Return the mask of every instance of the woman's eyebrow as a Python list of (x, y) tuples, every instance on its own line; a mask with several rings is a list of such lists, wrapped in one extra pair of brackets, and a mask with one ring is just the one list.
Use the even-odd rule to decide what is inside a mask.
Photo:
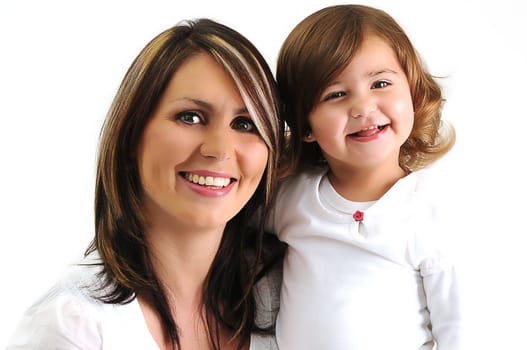
[[(203, 108), (209, 112), (214, 112), (215, 108), (214, 108), (213, 104), (210, 103), (199, 99), (186, 97), (182, 97), (184, 98), (179, 98), (174, 101), (180, 101), (182, 100), (191, 102)], [(248, 113), (248, 109), (244, 106), (244, 107), (240, 108), (235, 111), (236, 114), (244, 114)]]

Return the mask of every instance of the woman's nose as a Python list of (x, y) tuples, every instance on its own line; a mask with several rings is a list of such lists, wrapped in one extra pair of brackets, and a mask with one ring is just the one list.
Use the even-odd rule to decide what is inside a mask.
[(233, 144), (233, 140), (229, 139), (228, 131), (223, 129), (214, 128), (213, 130), (212, 128), (204, 134), (204, 138), (200, 148), (200, 152), (203, 157), (209, 158), (213, 158), (219, 160), (226, 160), (230, 158), (232, 154)]

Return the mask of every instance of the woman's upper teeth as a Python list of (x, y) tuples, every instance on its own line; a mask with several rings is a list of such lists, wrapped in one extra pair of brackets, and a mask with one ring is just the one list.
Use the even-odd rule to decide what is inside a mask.
[(199, 175), (190, 173), (186, 173), (185, 177), (186, 177), (187, 180), (200, 185), (220, 187), (225, 187), (229, 185), (231, 181), (231, 179), (222, 177), (204, 176)]

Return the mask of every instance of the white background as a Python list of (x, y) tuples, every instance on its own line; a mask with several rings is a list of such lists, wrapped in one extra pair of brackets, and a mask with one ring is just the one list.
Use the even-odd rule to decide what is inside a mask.
[[(288, 33), (297, 22), (315, 10), (338, 2), (320, 0), (241, 3), (211, 0), (199, 1), (57, 1), (19, 0), (0, 3), (0, 225), (0, 347), (4, 344), (24, 309), (55, 281), (68, 265), (77, 261), (93, 235), (93, 197), (96, 150), (99, 132), (103, 119), (123, 75), (136, 54), (155, 35), (182, 19), (209, 16), (239, 30), (259, 47), (274, 70), (278, 49)], [(437, 165), (445, 196), (452, 210), (452, 242), (461, 259), (470, 298), (467, 307), (473, 319), (472, 327), (481, 338), (466, 349), (516, 349), (526, 345), (519, 337), (525, 330), (526, 263), (525, 234), (526, 203), (525, 164), (527, 114), (525, 110), (527, 75), (526, 15), (520, 8), (521, 1), (400, 1), (362, 1), (362, 3), (382, 8), (394, 16), (408, 33), (433, 74), (446, 77), (442, 82), (447, 100), (443, 116), (457, 127), (458, 141), (454, 150)]]

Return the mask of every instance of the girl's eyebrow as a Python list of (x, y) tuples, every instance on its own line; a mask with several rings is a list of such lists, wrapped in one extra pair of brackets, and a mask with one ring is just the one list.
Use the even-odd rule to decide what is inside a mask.
[(368, 77), (374, 77), (383, 74), (387, 73), (390, 74), (398, 74), (398, 72), (394, 70), (386, 68), (387, 69), (382, 69), (368, 72), (364, 75)]
[[(215, 109), (213, 105), (210, 103), (199, 99), (187, 97), (183, 97), (172, 101), (186, 101), (191, 102), (203, 108), (209, 112), (214, 112)], [(237, 109), (234, 114), (247, 114), (249, 110), (245, 107), (244, 107)]]
[[(383, 68), (385, 69), (381, 69), (369, 71), (364, 74), (365, 77), (370, 78), (375, 77), (379, 75), (386, 74), (396, 74), (394, 75), (400, 74), (395, 70), (387, 68)], [(341, 84), (341, 80), (333, 80), (325, 89), (330, 88), (335, 85)]]

